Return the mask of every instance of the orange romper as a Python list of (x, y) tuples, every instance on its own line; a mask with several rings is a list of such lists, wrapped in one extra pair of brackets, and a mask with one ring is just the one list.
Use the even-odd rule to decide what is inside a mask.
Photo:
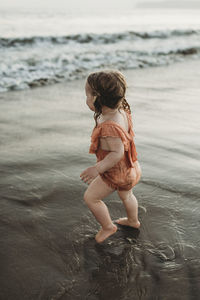
[(103, 160), (110, 151), (101, 149), (99, 146), (100, 142), (99, 137), (103, 137), (107, 136), (114, 137), (120, 137), (124, 145), (124, 155), (118, 163), (117, 163), (111, 168), (100, 175), (103, 181), (107, 183), (111, 187), (116, 190), (122, 191), (123, 190), (130, 190), (135, 184), (135, 179), (132, 174), (132, 169), (134, 166), (134, 162), (137, 161), (137, 155), (136, 148), (134, 142), (134, 136), (132, 120), (131, 115), (127, 110), (126, 113), (129, 125), (129, 133), (117, 123), (115, 121), (109, 120), (103, 122), (99, 124), (93, 129), (91, 137), (91, 144), (89, 149), (89, 153), (96, 154), (97, 162)]

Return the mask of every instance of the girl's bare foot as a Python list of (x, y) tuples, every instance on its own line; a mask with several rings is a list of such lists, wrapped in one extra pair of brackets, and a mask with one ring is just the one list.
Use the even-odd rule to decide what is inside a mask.
[(115, 221), (115, 223), (122, 225), (128, 226), (136, 228), (139, 228), (140, 227), (140, 223), (139, 221), (135, 222), (130, 222), (127, 217), (123, 217), (125, 218), (120, 218)]
[(98, 243), (101, 243), (102, 242), (107, 238), (113, 234), (117, 231), (117, 226), (113, 224), (110, 228), (106, 229), (103, 229), (103, 228), (96, 234), (95, 238)]

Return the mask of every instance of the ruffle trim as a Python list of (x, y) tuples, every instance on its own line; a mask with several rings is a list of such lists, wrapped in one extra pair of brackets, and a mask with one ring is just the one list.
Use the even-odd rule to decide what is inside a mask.
[(104, 126), (102, 126), (94, 128), (91, 137), (91, 145), (89, 151), (89, 153), (95, 153), (98, 148), (99, 144), (99, 137), (116, 137), (121, 138), (122, 141), (124, 145), (124, 150), (127, 151), (128, 151), (129, 147), (129, 141), (126, 136), (122, 129), (114, 125), (108, 124), (104, 124)]
[(131, 167), (134, 167), (134, 163), (137, 159), (137, 154), (135, 145), (133, 139), (135, 135), (132, 128), (132, 121), (131, 114), (127, 113), (128, 118), (129, 120), (129, 124), (130, 128), (129, 129), (129, 133), (126, 133), (119, 125), (111, 123), (102, 123), (102, 125), (95, 127), (91, 135), (91, 144), (89, 149), (89, 153), (94, 154), (95, 154), (98, 149), (99, 145), (99, 137), (108, 137), (106, 136), (113, 137), (120, 137), (124, 145), (124, 150), (128, 152), (128, 156), (130, 163)]

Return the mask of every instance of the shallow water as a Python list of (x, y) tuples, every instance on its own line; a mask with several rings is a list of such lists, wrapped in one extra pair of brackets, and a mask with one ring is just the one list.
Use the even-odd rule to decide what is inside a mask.
[[(83, 202), (83, 194), (87, 187), (79, 178), (81, 171), (95, 162), (95, 156), (88, 154), (91, 133), (94, 123), (91, 113), (85, 105), (84, 82), (78, 81), (25, 91), (3, 93), (0, 97), (1, 147), (0, 154), (1, 176), (0, 187), (1, 193), (0, 234), (1, 246), (0, 299), (62, 299), (124, 299), (168, 299), (198, 299), (200, 291), (200, 241), (199, 234), (200, 224), (199, 211), (200, 207), (199, 172), (199, 119), (198, 115), (200, 89), (199, 84), (200, 62), (187, 62), (167, 67), (151, 68), (147, 70), (126, 71), (128, 86), (127, 98), (131, 106), (136, 137), (135, 142), (143, 173), (141, 181), (133, 190), (139, 202), (139, 217), (142, 224), (140, 230), (136, 230), (119, 226), (118, 232), (100, 245), (95, 242), (94, 238), (99, 226)], [(115, 192), (105, 199), (113, 219), (125, 215), (124, 207)]]

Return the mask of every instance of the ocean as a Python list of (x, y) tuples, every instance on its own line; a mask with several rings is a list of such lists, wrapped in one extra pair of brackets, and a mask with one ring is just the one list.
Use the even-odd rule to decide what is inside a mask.
[(54, 7), (50, 6), (40, 10), (32, 4), (24, 9), (17, 7), (0, 9), (0, 92), (12, 90), (19, 90), (82, 78), (95, 69), (106, 68), (113, 68), (123, 70), (165, 65), (188, 59), (200, 59), (200, 27), (199, 10), (192, 10), (167, 9), (163, 10), (135, 9), (133, 5), (118, 7), (114, 10), (105, 11), (101, 8), (95, 10), (79, 9), (75, 5), (74, 9), (66, 2), (63, 7), (59, 6)]

